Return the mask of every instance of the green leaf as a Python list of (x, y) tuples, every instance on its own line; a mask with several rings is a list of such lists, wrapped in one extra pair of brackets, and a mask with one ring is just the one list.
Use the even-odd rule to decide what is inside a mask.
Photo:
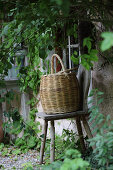
[(77, 65), (78, 63), (79, 65), (79, 58), (74, 57), (74, 54), (73, 56), (72, 54), (71, 59), (73, 62), (73, 63)]
[(28, 167), (27, 170), (34, 170), (34, 168), (32, 167)]
[(26, 162), (28, 163), (23, 163), (22, 166), (23, 168), (21, 169), (26, 170), (33, 170), (33, 166), (31, 162)]
[[(90, 55), (86, 54), (82, 55), (84, 59), (90, 59)], [(86, 62), (87, 62), (87, 61), (86, 60)]]
[(100, 91), (96, 93), (98, 94), (96, 95), (103, 95), (104, 93)]
[(99, 99), (97, 103), (98, 105), (102, 103), (104, 99), (102, 98), (100, 99)]
[(112, 118), (110, 117), (112, 116), (108, 115), (107, 114), (106, 121), (108, 121)]
[(12, 154), (17, 155), (18, 155), (22, 152), (21, 151), (20, 149), (16, 149), (12, 151)]
[(84, 58), (81, 59), (81, 64), (88, 70), (90, 70), (90, 65), (88, 64)]
[(74, 149), (76, 150), (72, 149), (70, 149), (66, 151), (66, 154), (67, 158), (80, 158), (81, 156), (81, 154), (78, 150)]
[(12, 44), (14, 40), (12, 37), (11, 39), (9, 39), (8, 43), (5, 47), (6, 49), (10, 48), (10, 47)]
[(89, 53), (92, 45), (91, 43), (92, 39), (89, 37), (88, 37), (84, 39), (83, 42), (83, 47), (87, 46), (86, 47), (88, 48), (88, 51)]
[(74, 51), (74, 55), (78, 55), (78, 52), (76, 51)]
[(101, 37), (105, 39), (103, 40), (101, 46), (101, 50), (103, 51), (107, 50), (113, 46), (113, 33), (111, 32), (105, 32), (101, 34)]
[(98, 60), (97, 52), (99, 51), (93, 49), (91, 50), (89, 56), (90, 54), (90, 60), (93, 61), (97, 62)]
[(58, 5), (62, 5), (63, 1), (61, 0), (55, 0)]
[(2, 142), (0, 145), (0, 153), (4, 147), (4, 144)]
[(29, 148), (33, 148), (36, 144), (36, 138), (33, 136), (31, 136), (27, 141), (28, 146)]

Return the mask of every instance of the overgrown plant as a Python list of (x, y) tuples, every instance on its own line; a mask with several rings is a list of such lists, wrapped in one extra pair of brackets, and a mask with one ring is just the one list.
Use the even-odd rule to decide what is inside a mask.
[[(29, 91), (36, 97), (38, 90), (40, 82), (40, 78), (42, 74), (40, 71), (40, 58), (44, 61), (48, 54), (56, 45), (56, 39), (55, 34), (58, 30), (59, 27), (63, 33), (64, 29), (67, 24), (71, 27), (73, 26), (69, 23), (75, 23), (82, 20), (93, 20), (98, 19), (104, 23), (109, 23), (108, 18), (112, 17), (112, 5), (111, 1), (106, 1), (100, 4), (100, 1), (69, 1), (71, 0), (64, 1), (60, 0), (40, 1), (33, 1), (33, 2), (25, 0), (23, 1), (16, 1), (13, 3), (8, 0), (2, 0), (1, 3), (0, 8), (2, 12), (0, 16), (4, 23), (2, 27), (0, 36), (1, 36), (3, 40), (0, 46), (0, 77), (2, 78), (8, 74), (8, 69), (10, 69), (15, 62), (15, 58), (18, 66), (19, 72), (19, 77), (21, 86), (21, 90), (26, 92)], [(33, 105), (30, 113), (30, 120), (27, 122), (23, 122), (23, 120), (20, 116), (17, 110), (13, 109), (9, 112), (5, 112), (5, 116), (10, 120), (10, 126), (7, 122), (5, 125), (5, 129), (10, 129), (10, 127), (16, 127), (16, 131), (14, 128), (11, 132), (17, 135), (23, 128), (25, 133), (21, 139), (16, 139), (16, 145), (22, 149), (32, 148), (32, 147), (36, 146), (37, 140), (34, 131), (38, 132), (37, 126), (34, 122), (36, 109), (33, 108), (37, 102), (35, 97), (29, 104)], [(97, 144), (96, 157), (101, 167), (105, 165), (106, 168), (112, 168), (112, 162), (111, 164), (112, 157), (110, 149), (112, 150), (112, 130), (111, 126), (106, 125), (106, 121), (101, 129), (96, 129), (97, 134), (97, 138), (91, 139), (91, 146), (94, 142)], [(84, 41), (83, 46), (87, 46), (88, 50), (88, 54), (84, 54), (80, 56), (82, 65), (87, 69), (91, 69), (93, 61), (97, 61), (97, 51), (91, 48), (91, 39), (87, 37)], [(91, 110), (94, 115), (92, 115), (91, 120), (95, 120), (95, 124), (101, 124), (106, 118), (99, 114), (98, 107), (99, 103), (97, 101), (97, 105)], [(102, 34), (105, 39), (102, 49), (105, 50), (113, 45), (112, 39), (111, 41), (112, 34)], [(23, 65), (25, 54), (28, 60), (28, 64), (25, 68)], [(62, 36), (60, 44), (57, 44), (58, 47), (63, 47)], [(102, 133), (105, 129), (107, 133)], [(75, 51), (74, 56), (78, 55)], [(107, 141), (109, 146), (105, 145)], [(69, 32), (71, 32), (71, 28), (69, 28)], [(22, 50), (26, 51), (26, 55)], [(109, 117), (108, 116), (107, 121), (108, 124)], [(99, 98), (100, 104), (102, 102)], [(1, 100), (5, 100), (2, 97)], [(11, 94), (9, 98), (13, 95)], [(1, 81), (0, 82), (3, 85)]]
[[(53, 20), (59, 16), (59, 10), (54, 10), (55, 6), (51, 7), (50, 11), (53, 11), (51, 16), (49, 15), (46, 19), (42, 12), (42, 6), (38, 7), (35, 3), (27, 3), (24, 1), (20, 6), (16, 3), (7, 13), (6, 18), (6, 22), (3, 22), (0, 36), (3, 38), (2, 45), (1, 43), (0, 49), (1, 61), (3, 61), (1, 64), (1, 75), (8, 75), (8, 70), (13, 66), (11, 65), (16, 63), (18, 68), (19, 72), (18, 76), (20, 84), (20, 90), (25, 92), (29, 92), (31, 94), (32, 98), (29, 103), (31, 107), (30, 116), (29, 115), (30, 120), (25, 123), (19, 116), (19, 112), (13, 108), (10, 114), (10, 111), (5, 113), (6, 116), (10, 116), (10, 118), (13, 118), (13, 125), (10, 125), (16, 129), (14, 129), (9, 133), (19, 133), (24, 128), (25, 135), (18, 143), (18, 138), (16, 143), (19, 147), (25, 143), (24, 139), (30, 135), (34, 133), (31, 128), (37, 132), (36, 128), (37, 124), (34, 123), (37, 110), (36, 109), (36, 105), (38, 101), (37, 96), (39, 90), (40, 80), (42, 74), (40, 70), (40, 58), (44, 63), (44, 61), (52, 49), (53, 49), (57, 46), (61, 48), (65, 47), (65, 36), (72, 34), (77, 38), (77, 26), (73, 20), (73, 28), (67, 21), (62, 22), (61, 20)], [(60, 42), (56, 42), (56, 33), (59, 27), (63, 33), (66, 24), (68, 28), (66, 34), (66, 35), (61, 36), (59, 40)], [(89, 59), (89, 55), (85, 60), (83, 56), (82, 63), (89, 70), (89, 65), (88, 61), (94, 61), (94, 59)], [(88, 46), (89, 54), (91, 51), (91, 40), (87, 41), (84, 45)], [(7, 121), (4, 125), (8, 133), (9, 124)], [(31, 141), (33, 141), (32, 145), (35, 145), (36, 138), (32, 137), (32, 140), (30, 136)], [(54, 2), (57, 4), (57, 8), (62, 8), (62, 5), (57, 2)], [(14, 114), (18, 116), (19, 120), (18, 123), (15, 117), (14, 119)], [(24, 9), (19, 7), (24, 4)], [(44, 4), (46, 2), (40, 2), (40, 5)], [(26, 58), (28, 62), (24, 65)], [(50, 4), (54, 4), (51, 1)], [(67, 5), (67, 10), (69, 10), (68, 7)], [(29, 14), (29, 20), (28, 17), (28, 12)], [(49, 5), (46, 3), (47, 7)], [(28, 136), (28, 131), (30, 132)], [(45, 11), (48, 13), (48, 10)], [(46, 5), (45, 8), (46, 10)], [(88, 67), (87, 65), (88, 62)]]
[(92, 47), (92, 39), (90, 37), (86, 37), (85, 39), (84, 37), (83, 43), (83, 47), (87, 47), (88, 51), (88, 52), (87, 54), (83, 54), (79, 56), (77, 52), (75, 50), (74, 52), (72, 56), (71, 55), (71, 60), (72, 60), (74, 64), (81, 64), (86, 68), (84, 69), (91, 70), (89, 69), (93, 68), (93, 62), (97, 62), (98, 60), (98, 55), (97, 57), (98, 51)]
[[(103, 92), (101, 92), (96, 89), (92, 90), (89, 96), (90, 97), (95, 97), (95, 104), (92, 105), (89, 111), (90, 111), (90, 118), (89, 122), (92, 122), (92, 127), (93, 131), (91, 131), (95, 134), (93, 138), (91, 139), (89, 139), (90, 145), (91, 146), (96, 146), (93, 152), (100, 168), (98, 169), (106, 170), (104, 169), (109, 170), (113, 169), (113, 122), (110, 117), (110, 115), (105, 116), (101, 113), (100, 113), (99, 109), (99, 105), (103, 102), (103, 97), (102, 99)], [(93, 102), (93, 98), (90, 102), (91, 103)]]
[[(81, 151), (80, 143), (79, 140), (76, 139), (75, 141), (76, 134), (71, 130), (71, 131), (68, 129), (63, 129), (62, 134), (61, 136), (56, 134), (55, 137), (55, 160), (59, 160), (60, 161), (64, 160), (65, 156), (65, 154), (66, 150), (73, 149), (79, 149), (77, 150)], [(45, 156), (45, 160), (46, 164), (49, 164), (50, 162), (50, 158), (49, 160), (50, 154), (50, 139), (47, 139), (46, 142)]]
[[(78, 150), (74, 149), (70, 149), (65, 152), (65, 157), (63, 162), (59, 161), (53, 162), (52, 164), (48, 165), (41, 166), (41, 169), (44, 170), (53, 170), (53, 169), (57, 170), (61, 169), (59, 170), (79, 170), (77, 169), (82, 170), (89, 170), (91, 169), (88, 162), (82, 159), (81, 156), (80, 152)], [(39, 170), (39, 168), (36, 169)]]
[[(38, 122), (34, 122), (34, 117), (33, 112), (30, 117), (27, 121), (24, 121), (24, 120), (20, 114), (17, 108), (15, 108), (12, 106), (12, 102), (15, 100), (16, 100), (15, 94), (14, 94), (13, 90), (9, 91), (6, 91), (4, 97), (1, 97), (0, 100), (1, 104), (2, 102), (6, 102), (8, 107), (8, 110), (4, 111), (5, 122), (3, 124), (4, 132), (4, 136), (7, 136), (7, 134), (11, 136), (12, 135), (16, 137), (14, 138), (10, 138), (10, 144), (15, 144), (16, 147), (20, 149), (20, 151), (27, 152), (29, 148), (30, 149), (31, 149), (35, 147), (40, 148), (40, 144), (41, 140), (39, 136), (38, 138), (37, 135), (40, 131), (39, 128), (40, 123)], [(21, 133), (23, 134), (21, 138), (17, 136)], [(7, 143), (9, 140), (8, 138)]]

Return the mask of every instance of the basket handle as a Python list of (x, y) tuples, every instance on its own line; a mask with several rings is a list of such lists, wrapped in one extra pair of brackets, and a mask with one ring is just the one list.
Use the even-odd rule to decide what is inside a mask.
[(66, 72), (67, 73), (74, 70), (77, 70), (79, 65), (73, 68), (62, 71), (58, 72), (61, 73)]
[(62, 67), (63, 71), (65, 71), (65, 68), (61, 59), (59, 55), (55, 54), (53, 54), (51, 58), (51, 74), (55, 73), (54, 72), (54, 57), (55, 57), (59, 60)]

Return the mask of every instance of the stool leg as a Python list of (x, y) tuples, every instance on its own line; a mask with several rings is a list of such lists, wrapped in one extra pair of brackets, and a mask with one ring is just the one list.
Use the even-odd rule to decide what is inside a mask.
[(55, 132), (54, 121), (49, 122), (51, 123), (50, 132), (51, 143), (50, 146), (50, 159), (51, 163), (54, 162), (55, 158)]
[(41, 143), (40, 156), (39, 164), (42, 164), (43, 162), (43, 158), (45, 146), (46, 139), (47, 133), (48, 121), (44, 121), (43, 132), (42, 133), (44, 136), (42, 139)]
[(82, 118), (82, 119), (84, 127), (89, 139), (92, 138), (93, 138), (93, 136), (90, 129), (89, 125), (85, 117)]
[(85, 145), (83, 135), (81, 123), (81, 121), (79, 117), (76, 118), (76, 123), (79, 136), (80, 140), (80, 141), (82, 152), (84, 152), (86, 148)]

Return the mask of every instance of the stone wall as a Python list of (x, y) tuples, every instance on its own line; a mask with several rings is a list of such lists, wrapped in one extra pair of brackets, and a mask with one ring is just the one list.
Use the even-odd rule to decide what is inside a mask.
[(105, 64), (105, 59), (101, 56), (99, 56), (99, 62), (94, 64), (94, 68), (92, 72), (92, 88), (98, 88), (98, 90), (104, 92), (103, 99), (104, 97), (104, 100), (102, 104), (100, 106), (100, 112), (104, 114), (105, 115), (110, 114), (113, 120), (113, 67), (112, 65), (107, 63), (108, 64), (103, 65), (104, 62)]

